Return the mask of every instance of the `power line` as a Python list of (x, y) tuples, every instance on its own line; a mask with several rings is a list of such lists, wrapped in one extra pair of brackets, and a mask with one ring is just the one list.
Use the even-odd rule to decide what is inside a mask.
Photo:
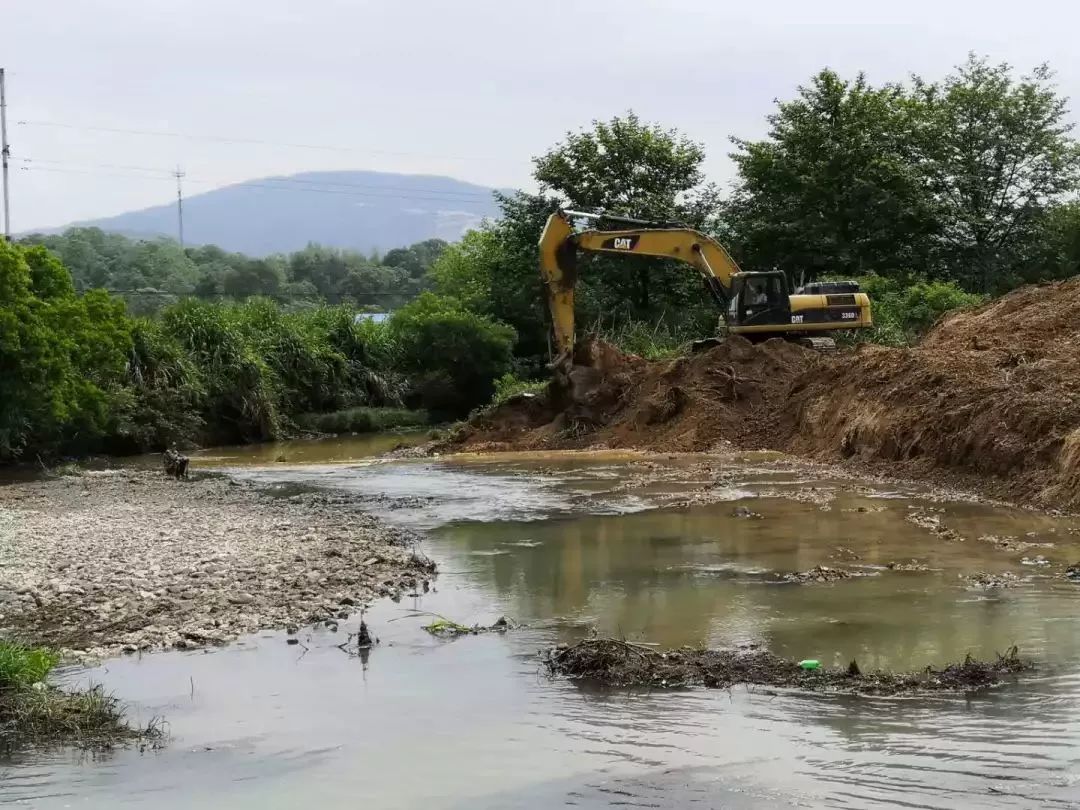
[(497, 159), (490, 156), (469, 156), (422, 153), (397, 150), (368, 149), (335, 145), (272, 141), (263, 139), (247, 138), (207, 134), (189, 133), (161, 130), (150, 130), (94, 126), (54, 121), (24, 120), (15, 122), (20, 126), (44, 127), (68, 129), (81, 131), (205, 141), (239, 145), (259, 145), (289, 148), (351, 153), (375, 154), (461, 160), (491, 161)]

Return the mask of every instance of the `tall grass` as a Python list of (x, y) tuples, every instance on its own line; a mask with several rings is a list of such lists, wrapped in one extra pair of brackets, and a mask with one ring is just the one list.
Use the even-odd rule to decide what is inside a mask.
[(650, 360), (663, 359), (683, 353), (692, 341), (713, 335), (702, 333), (695, 324), (682, 322), (663, 315), (654, 322), (626, 318), (596, 319), (589, 331), (612, 343), (625, 352), (638, 355)]
[(14, 688), (31, 686), (44, 681), (58, 662), (58, 657), (49, 649), (26, 647), (12, 642), (0, 641), (0, 690)]

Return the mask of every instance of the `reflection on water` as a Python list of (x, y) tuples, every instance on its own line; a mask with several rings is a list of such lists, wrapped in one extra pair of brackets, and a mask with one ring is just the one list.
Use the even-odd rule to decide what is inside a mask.
[[(337, 649), (344, 632), (309, 631), (298, 649), (272, 633), (217, 652), (164, 654), (114, 661), (72, 679), (96, 679), (134, 701), (139, 716), (166, 715), (176, 739), (166, 751), (147, 755), (121, 751), (95, 762), (76, 762), (71, 754), (35, 755), (0, 773), (0, 799), (47, 807), (160, 806), (521, 808), (639, 806), (668, 807), (1071, 807), (1080, 797), (1080, 590), (1060, 576), (1063, 565), (1080, 557), (1074, 520), (971, 504), (928, 504), (911, 492), (879, 492), (814, 481), (832, 496), (801, 501), (754, 495), (805, 488), (805, 475), (763, 456), (724, 461), (722, 480), (690, 459), (667, 459), (661, 467), (636, 457), (458, 459), (326, 464), (302, 466), (299, 452), (287, 462), (235, 472), (256, 480), (349, 490), (393, 522), (430, 531), (426, 549), (442, 566), (434, 592), (398, 605), (380, 602), (367, 618), (382, 642), (364, 662)], [(906, 669), (972, 654), (987, 656), (1014, 643), (1044, 664), (1037, 679), (974, 698), (860, 699), (743, 689), (655, 694), (602, 692), (538, 676), (536, 649), (580, 636), (593, 626), (604, 632), (671, 645), (758, 642), (783, 655)], [(511, 634), (439, 641), (420, 631), (428, 611), (466, 622), (489, 622), (504, 613), (527, 625)], [(1052, 564), (1036, 570), (1019, 565), (1021, 556), (977, 538), (990, 534), (1055, 544), (1039, 550)], [(777, 573), (833, 565), (867, 575), (831, 584), (780, 585)], [(961, 577), (975, 571), (1013, 571), (1027, 578), (1019, 587), (998, 591), (967, 590)], [(930, 510), (966, 539), (950, 542), (906, 520), (915, 507)], [(665, 501), (719, 479), (709, 504), (663, 509)], [(914, 559), (929, 570), (898, 573), (885, 566)], [(735, 516), (734, 505), (749, 506), (761, 519)]]

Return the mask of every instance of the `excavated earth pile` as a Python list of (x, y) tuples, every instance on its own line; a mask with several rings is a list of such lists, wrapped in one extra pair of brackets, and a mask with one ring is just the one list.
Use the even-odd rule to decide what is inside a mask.
[(1023, 288), (981, 307), (948, 315), (914, 349), (864, 345), (855, 350), (821, 353), (777, 339), (756, 345), (735, 336), (708, 351), (651, 363), (593, 339), (579, 345), (570, 382), (542, 397), (517, 399), (474, 418), (441, 449), (484, 451), (613, 447), (673, 452), (730, 449), (773, 449), (826, 461), (851, 460), (887, 466), (892, 472), (941, 478), (955, 473), (966, 486), (977, 480), (989, 494), (1046, 505), (1080, 508), (1080, 278), (1052, 284)]

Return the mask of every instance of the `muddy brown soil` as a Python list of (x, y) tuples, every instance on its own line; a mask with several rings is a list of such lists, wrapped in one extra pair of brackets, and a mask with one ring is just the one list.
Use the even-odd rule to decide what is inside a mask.
[(651, 363), (593, 340), (579, 345), (574, 395), (520, 399), (476, 417), (439, 449), (483, 451), (603, 447), (669, 452), (766, 449), (979, 491), (990, 496), (1045, 507), (1080, 508), (1080, 278), (1057, 283), (1023, 288), (979, 308), (947, 315), (915, 348), (873, 346), (822, 354), (778, 339), (754, 345), (736, 336), (707, 352)]
[(594, 638), (546, 650), (541, 657), (549, 673), (606, 686), (667, 688), (701, 685), (713, 688), (727, 688), (737, 685), (757, 685), (817, 691), (844, 692), (873, 695), (892, 695), (932, 692), (972, 692), (998, 685), (1034, 668), (1031, 663), (1021, 658), (1015, 646), (994, 661), (983, 662), (969, 658), (941, 669), (930, 667), (910, 673), (897, 673), (884, 671), (862, 672), (854, 661), (845, 669), (805, 669), (795, 662), (756, 648), (721, 650), (684, 648), (664, 651), (647, 646), (615, 639)]
[(215, 645), (256, 630), (322, 622), (330, 626), (379, 596), (397, 597), (428, 584), (435, 566), (416, 549), (417, 536), (385, 525), (343, 496), (308, 491), (282, 495), (217, 476), (177, 481), (158, 472), (112, 471), (0, 486), (0, 636), (61, 649), (67, 659), (95, 659), (122, 652)]

